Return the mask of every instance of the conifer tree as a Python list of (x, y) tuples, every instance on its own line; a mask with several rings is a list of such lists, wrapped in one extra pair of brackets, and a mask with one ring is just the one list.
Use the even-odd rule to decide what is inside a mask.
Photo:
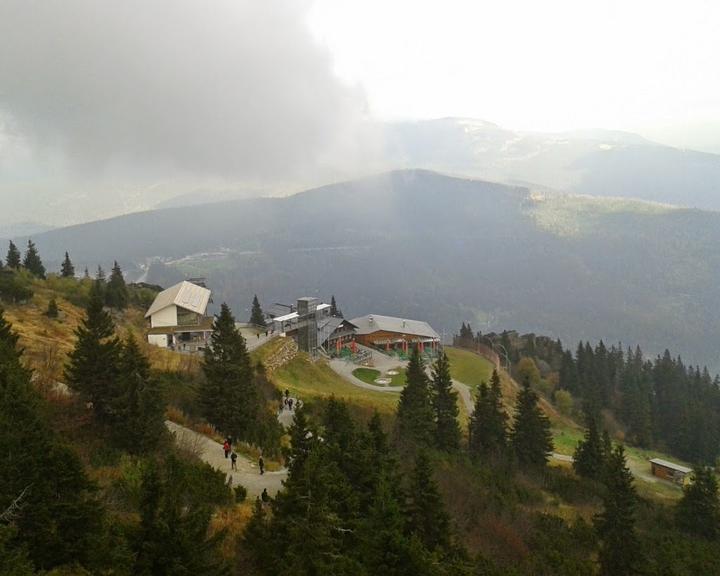
[(127, 287), (120, 267), (115, 260), (109, 280), (105, 287), (105, 302), (107, 306), (119, 310), (124, 310), (128, 306), (129, 297)]
[(140, 349), (134, 337), (130, 335), (122, 344), (119, 357), (118, 367), (119, 367), (117, 396), (113, 403), (115, 422), (113, 429), (117, 444), (131, 453), (141, 454), (153, 451), (162, 440), (165, 432), (164, 417), (165, 407), (161, 391), (156, 381), (151, 375), (149, 362)]
[(224, 433), (239, 439), (250, 440), (252, 435), (261, 402), (261, 398), (254, 381), (254, 373), (244, 339), (236, 327), (234, 318), (227, 304), (223, 303), (219, 314), (215, 317), (211, 339), (211, 345), (206, 349), (203, 363), (204, 381), (200, 391), (200, 398), (207, 420)]
[(252, 306), (251, 310), (250, 323), (258, 327), (262, 328), (266, 328), (266, 323), (264, 315), (259, 301), (257, 295), (254, 295)]
[(227, 576), (228, 570), (220, 552), (220, 545), (225, 535), (223, 531), (208, 536), (213, 510), (207, 505), (190, 501), (185, 496), (186, 490), (176, 458), (168, 458), (164, 464), (166, 469), (160, 470), (155, 463), (144, 473), (141, 488), (141, 523), (133, 544), (135, 559), (133, 574), (140, 576), (177, 576), (191, 574), (201, 576)]
[(90, 275), (87, 266), (84, 269), (83, 278), (86, 279), (90, 279)]
[(59, 314), (59, 310), (55, 298), (51, 298), (48, 304), (48, 307), (45, 314), (50, 318), (57, 318)]
[(5, 512), (14, 501), (18, 512), (11, 517), (15, 533), (7, 551), (3, 551), (0, 542), (0, 556), (10, 555), (23, 548), (32, 552), (31, 558), (37, 569), (49, 570), (62, 564), (77, 563), (84, 564), (88, 557), (91, 540), (100, 527), (101, 509), (92, 495), (94, 487), (84, 474), (81, 462), (75, 453), (62, 444), (49, 426), (41, 399), (30, 382), (30, 372), (20, 364), (21, 351), (17, 348), (18, 338), (0, 311), (0, 511)]
[(431, 550), (447, 548), (450, 542), (449, 533), (450, 527), (449, 518), (444, 508), (443, 502), (433, 477), (432, 465), (426, 453), (421, 450), (415, 460), (415, 466), (410, 481), (408, 509), (407, 510), (408, 530), (416, 535), (425, 547)]
[(459, 410), (457, 403), (457, 394), (452, 388), (452, 380), (450, 370), (450, 364), (447, 356), (443, 351), (435, 363), (432, 376), (432, 402), (435, 418), (435, 436), (436, 446), (441, 450), (448, 452), (453, 452), (459, 449), (461, 433), (458, 421)]
[(634, 574), (638, 556), (638, 541), (635, 531), (635, 513), (637, 498), (633, 483), (633, 477), (626, 464), (624, 449), (622, 445), (617, 445), (608, 456), (604, 476), (605, 491), (603, 497), (604, 510), (594, 518), (595, 529), (601, 541), (599, 554), (600, 572), (603, 576), (624, 576)]
[(511, 444), (518, 461), (522, 464), (538, 468), (544, 467), (552, 450), (553, 446), (549, 420), (539, 407), (537, 394), (531, 389), (528, 381), (526, 380), (522, 389), (518, 396), (513, 427), (511, 434)]
[(66, 250), (64, 259), (61, 266), (61, 277), (66, 278), (75, 278), (75, 271), (74, 266), (71, 261), (68, 253)]
[(676, 508), (676, 520), (679, 527), (690, 533), (698, 535), (709, 540), (716, 540), (720, 535), (720, 502), (718, 494), (718, 482), (712, 469), (707, 467), (699, 467), (694, 470), (690, 484), (683, 489), (683, 496)]
[(95, 415), (101, 423), (109, 424), (112, 418), (112, 405), (117, 393), (118, 360), (119, 356), (119, 343), (114, 334), (114, 325), (110, 315), (103, 309), (103, 301), (100, 289), (100, 281), (96, 280), (91, 291), (85, 318), (75, 332), (77, 338), (74, 350), (69, 354), (69, 361), (65, 372), (68, 385), (87, 401), (92, 402)]
[(6, 258), (6, 263), (7, 267), (14, 269), (19, 269), (21, 265), (21, 255), (15, 244), (10, 240), (8, 250)]
[(484, 381), (480, 387), (479, 394), (476, 400), (475, 407), (470, 422), (470, 429), (469, 448), (471, 456), (476, 457), (498, 456), (505, 452), (507, 444), (507, 417), (502, 404), (502, 393), (500, 385), (500, 380), (497, 370), (493, 370), (490, 389)]
[(336, 302), (335, 297), (333, 294), (331, 297), (331, 302), (330, 306), (331, 306), (330, 312), (331, 316), (340, 318), (344, 318), (343, 317), (342, 311), (338, 308)]
[(29, 271), (30, 273), (39, 278), (44, 279), (46, 275), (46, 272), (39, 255), (36, 247), (32, 240), (28, 240), (27, 250), (23, 260), (23, 267)]
[(401, 393), (397, 413), (398, 430), (402, 438), (421, 446), (429, 446), (433, 445), (435, 428), (433, 410), (430, 395), (428, 378), (425, 372), (425, 366), (417, 348), (414, 348), (406, 370), (406, 385)]
[(599, 415), (586, 404), (585, 411), (585, 418), (586, 428), (583, 439), (578, 444), (574, 453), (573, 460), (573, 468), (578, 475), (595, 480), (600, 480), (603, 471), (604, 463), (604, 454), (603, 443), (598, 428), (598, 423)]

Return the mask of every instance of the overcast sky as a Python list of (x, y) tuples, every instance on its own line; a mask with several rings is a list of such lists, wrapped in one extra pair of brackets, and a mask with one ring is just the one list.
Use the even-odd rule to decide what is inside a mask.
[(0, 205), (0, 225), (23, 220), (62, 224), (149, 207), (180, 194), (290, 191), (308, 185), (377, 170), (380, 143), (367, 121), (460, 116), (482, 118), (513, 129), (553, 131), (596, 127), (629, 130), (670, 144), (720, 152), (720, 68), (715, 60), (720, 52), (720, 3), (700, 0), (663, 1), (505, 0), (499, 1), (341, 0), (0, 0)]
[(572, 0), (433, 1), (415, 0), (317, 0), (310, 18), (314, 34), (331, 49), (336, 70), (344, 79), (363, 85), (372, 114), (385, 119), (461, 116), (485, 119), (513, 129), (555, 131), (585, 128), (606, 128), (632, 131), (679, 146), (692, 146), (720, 152), (720, 3), (715, 0)]

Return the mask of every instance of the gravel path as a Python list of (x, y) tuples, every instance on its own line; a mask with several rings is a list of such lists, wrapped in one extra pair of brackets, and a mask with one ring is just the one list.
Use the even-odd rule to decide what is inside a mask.
[(175, 436), (177, 444), (195, 454), (214, 468), (226, 473), (226, 477), (231, 479), (233, 487), (239, 484), (246, 488), (248, 492), (248, 497), (253, 499), (261, 494), (263, 489), (266, 488), (270, 496), (274, 496), (282, 487), (283, 482), (287, 477), (287, 470), (266, 471), (262, 476), (256, 463), (238, 453), (237, 471), (231, 470), (231, 462), (229, 458), (225, 459), (222, 445), (209, 438), (190, 429), (170, 421), (166, 421), (166, 426)]

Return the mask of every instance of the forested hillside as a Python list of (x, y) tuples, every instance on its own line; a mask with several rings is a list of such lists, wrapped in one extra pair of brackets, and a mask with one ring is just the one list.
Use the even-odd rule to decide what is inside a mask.
[(638, 344), (651, 356), (671, 347), (687, 361), (720, 369), (720, 357), (714, 344), (720, 337), (720, 252), (720, 214), (678, 209), (630, 201), (534, 195), (527, 190), (420, 171), (405, 171), (354, 182), (328, 186), (283, 199), (261, 199), (154, 211), (50, 232), (33, 238), (46, 259), (60, 261), (66, 248), (80, 264), (111, 266), (107, 254), (115, 254), (127, 271), (150, 282), (166, 285), (185, 276), (205, 276), (217, 297), (238, 310), (249, 310), (252, 294), (263, 294), (264, 302), (291, 301), (302, 295), (337, 296), (347, 316), (371, 312), (427, 319), (437, 330), (449, 333), (467, 319), (484, 331), (510, 328), (552, 335), (568, 342), (589, 339)]

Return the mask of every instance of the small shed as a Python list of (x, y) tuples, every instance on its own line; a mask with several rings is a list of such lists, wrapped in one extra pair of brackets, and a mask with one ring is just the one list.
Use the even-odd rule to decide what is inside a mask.
[(678, 464), (673, 463), (663, 459), (658, 458), (650, 459), (652, 474), (660, 478), (680, 484), (683, 484), (688, 474), (692, 472), (692, 469)]

